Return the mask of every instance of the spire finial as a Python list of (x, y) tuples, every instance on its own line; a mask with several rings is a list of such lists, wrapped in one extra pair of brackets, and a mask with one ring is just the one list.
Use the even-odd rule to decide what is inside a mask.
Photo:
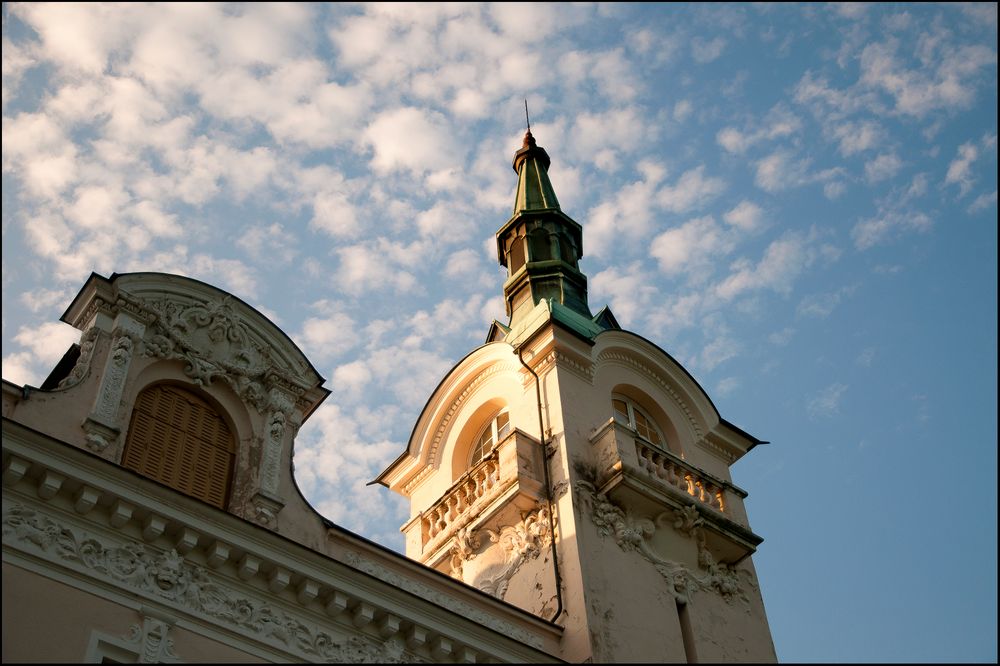
[(530, 130), (530, 118), (528, 112), (527, 100), (525, 98), (524, 102), (525, 106), (525, 110), (527, 130), (523, 140), (522, 149), (527, 148), (533, 148), (536, 144), (535, 140)]

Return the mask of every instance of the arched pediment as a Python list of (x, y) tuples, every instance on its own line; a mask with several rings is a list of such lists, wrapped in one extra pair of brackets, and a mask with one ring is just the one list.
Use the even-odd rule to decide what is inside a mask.
[(674, 424), (688, 430), (694, 442), (719, 454), (730, 464), (762, 441), (723, 419), (706, 391), (676, 359), (652, 342), (632, 332), (621, 330), (607, 330), (597, 336), (593, 350), (596, 378), (603, 368), (616, 365), (627, 368), (648, 380), (669, 396), (674, 404), (683, 415), (683, 423)]
[(134, 336), (141, 345), (137, 352), (146, 357), (181, 361), (185, 375), (197, 384), (208, 385), (218, 380), (224, 381), (248, 404), (263, 412), (272, 399), (273, 388), (294, 396), (298, 407), (306, 417), (330, 392), (321, 388), (323, 379), (298, 347), (284, 332), (258, 311), (234, 295), (195, 279), (164, 273), (143, 272), (111, 275), (108, 279), (94, 273), (63, 315), (62, 320), (82, 330), (90, 329), (103, 318), (111, 319), (125, 312), (141, 326), (142, 331)]
[(648, 340), (628, 331), (605, 331), (597, 337), (593, 353), (596, 362), (595, 374), (600, 373), (603, 366), (618, 364), (623, 365), (644, 376), (669, 395), (685, 415), (686, 426), (690, 428), (695, 437), (700, 439), (721, 421), (718, 411), (708, 395), (691, 375), (670, 355)]
[(492, 342), (477, 348), (454, 366), (439, 384), (425, 405), (415, 425), (408, 442), (407, 450), (374, 481), (395, 487), (402, 483), (404, 491), (434, 471), (441, 467), (450, 435), (458, 422), (464, 423), (460, 416), (475, 412), (481, 403), (495, 400), (494, 392), (480, 394), (480, 389), (506, 375), (503, 380), (519, 382), (517, 373), (520, 367), (510, 345), (504, 342)]

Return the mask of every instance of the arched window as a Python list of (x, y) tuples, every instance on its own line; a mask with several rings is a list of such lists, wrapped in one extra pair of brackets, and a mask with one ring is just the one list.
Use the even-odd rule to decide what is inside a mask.
[(625, 396), (616, 394), (612, 398), (613, 415), (616, 421), (633, 429), (642, 437), (652, 443), (666, 449), (666, 441), (654, 420), (641, 408), (633, 401)]
[(496, 443), (498, 443), (510, 433), (511, 428), (508, 411), (504, 410), (493, 417), (480, 433), (472, 450), (469, 467), (474, 466), (485, 458), (493, 448)]
[(136, 400), (126, 441), (122, 465), (188, 495), (223, 509), (227, 505), (235, 455), (235, 438), (222, 416), (207, 402), (191, 392), (172, 385), (160, 384), (143, 390)]

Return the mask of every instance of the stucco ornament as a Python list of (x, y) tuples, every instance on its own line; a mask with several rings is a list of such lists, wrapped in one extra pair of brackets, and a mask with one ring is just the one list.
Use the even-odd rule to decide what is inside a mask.
[(217, 379), (227, 382), (241, 398), (262, 412), (268, 408), (270, 387), (283, 376), (294, 376), (295, 369), (280, 367), (268, 348), (256, 339), (237, 312), (229, 295), (218, 301), (202, 303), (188, 303), (167, 299), (144, 302), (142, 306), (150, 311), (152, 334), (146, 339), (143, 353), (147, 356), (183, 361), (185, 374), (198, 384), (207, 386)]
[(159, 663), (180, 661), (174, 650), (173, 639), (169, 636), (170, 625), (162, 620), (146, 616), (143, 620), (143, 624), (133, 624), (130, 628), (126, 640), (136, 645), (136, 649), (139, 653), (139, 663)]
[[(592, 520), (602, 536), (612, 537), (622, 550), (639, 552), (667, 580), (672, 594), (683, 603), (689, 602), (696, 591), (711, 591), (720, 595), (729, 603), (741, 601), (747, 612), (751, 611), (749, 598), (743, 586), (755, 586), (749, 572), (721, 563), (717, 563), (706, 546), (701, 517), (694, 505), (658, 514), (654, 519), (632, 517), (604, 494), (598, 492), (593, 484), (587, 481), (577, 481), (574, 486), (578, 496), (589, 509)], [(698, 547), (698, 572), (692, 571), (683, 564), (662, 557), (652, 548), (650, 540), (658, 529), (673, 528), (695, 540)]]
[[(503, 527), (496, 531), (487, 529), (481, 530), (488, 534), (490, 543), (497, 544), (497, 548), (487, 548), (481, 555), (476, 552), (480, 547), (479, 536), (464, 536), (460, 544), (457, 539), (452, 551), (452, 564), (465, 582), (495, 597), (503, 599), (512, 577), (524, 563), (537, 557), (550, 542), (552, 530), (547, 508), (540, 506), (523, 515), (518, 523)], [(482, 566), (472, 568), (463, 565), (478, 556)]]
[(80, 353), (74, 366), (68, 375), (58, 383), (57, 389), (67, 389), (77, 385), (83, 381), (90, 374), (91, 364), (96, 344), (101, 332), (99, 328), (93, 326), (83, 334), (79, 343), (80, 347)]
[(334, 635), (277, 607), (270, 598), (251, 596), (214, 580), (205, 568), (187, 561), (174, 550), (163, 552), (137, 542), (113, 543), (63, 524), (28, 506), (12, 503), (4, 508), (2, 527), (5, 547), (13, 546), (122, 587), (147, 598), (167, 600), (192, 612), (206, 615), (256, 638), (312, 660), (355, 663), (399, 663), (419, 660), (395, 641), (374, 641), (355, 636)]
[(541, 639), (531, 632), (526, 631), (455, 598), (437, 588), (433, 588), (389, 570), (355, 552), (347, 552), (344, 557), (344, 562), (355, 569), (362, 571), (397, 588), (406, 590), (420, 597), (515, 639), (523, 644), (538, 648), (542, 647)]

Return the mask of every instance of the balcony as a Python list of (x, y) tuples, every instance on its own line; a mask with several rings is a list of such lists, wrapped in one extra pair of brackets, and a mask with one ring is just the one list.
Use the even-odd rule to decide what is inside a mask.
[(617, 502), (634, 510), (655, 515), (667, 508), (677, 509), (694, 505), (707, 528), (708, 543), (718, 561), (733, 564), (753, 553), (762, 539), (750, 531), (742, 503), (747, 493), (730, 482), (719, 478), (644, 439), (633, 430), (612, 418), (595, 431), (590, 440), (597, 465), (596, 485), (598, 490)]
[(470, 526), (477, 528), (490, 527), (497, 522), (504, 510), (514, 508), (518, 512), (530, 511), (544, 495), (543, 480), (542, 453), (538, 441), (515, 428), (492, 451), (487, 457), (459, 478), (437, 502), (404, 525), (402, 530), (406, 535), (408, 546), (415, 541), (418, 545), (422, 563), (434, 565), (447, 551), (451, 538), (457, 531)]

